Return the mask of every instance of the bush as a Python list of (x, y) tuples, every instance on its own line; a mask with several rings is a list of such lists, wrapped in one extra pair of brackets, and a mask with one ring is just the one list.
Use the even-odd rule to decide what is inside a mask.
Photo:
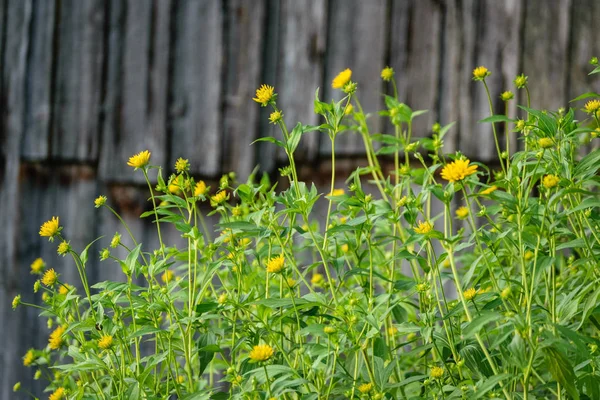
[[(234, 176), (224, 176), (216, 192), (188, 174), (189, 161), (178, 159), (175, 173), (166, 182), (147, 150), (131, 157), (128, 164), (145, 175), (154, 209), (140, 216), (155, 221), (161, 247), (152, 251), (141, 247), (122, 220), (132, 245), (125, 245), (117, 233), (110, 246), (126, 248), (128, 256), (119, 260), (108, 247), (100, 252), (101, 259), (118, 263), (127, 282), (101, 282), (90, 286), (85, 273), (89, 247), (77, 253), (62, 235), (58, 216), (43, 224), (39, 235), (59, 240), (58, 254), (73, 256), (80, 274), (83, 294), (61, 280), (59, 274), (37, 259), (31, 270), (43, 277), (34, 286), (43, 293), (41, 308), (53, 329), (46, 349), (32, 349), (24, 356), (24, 364), (50, 373), (50, 399), (167, 398), (195, 399), (462, 398), (600, 398), (598, 359), (600, 252), (598, 197), (600, 150), (582, 154), (598, 133), (600, 100), (588, 100), (583, 109), (590, 117), (578, 122), (573, 109), (548, 112), (520, 106), (524, 120), (497, 113), (482, 121), (492, 124), (500, 169), (493, 173), (483, 164), (468, 160), (461, 154), (443, 155), (443, 139), (452, 126), (435, 124), (431, 138), (412, 140), (412, 120), (420, 114), (398, 100), (392, 68), (381, 71), (395, 95), (385, 97), (386, 109), (379, 114), (391, 122), (393, 134), (371, 134), (349, 69), (340, 73), (331, 84), (346, 95), (339, 101), (321, 102), (317, 93), (313, 107), (324, 123), (317, 127), (298, 124), (289, 132), (272, 86), (258, 88), (255, 101), (273, 110), (269, 120), (282, 130), (282, 139), (260, 138), (284, 149), (290, 164), (279, 171), (290, 187), (282, 191), (253, 174), (246, 183), (236, 185)], [(331, 141), (331, 189), (326, 195), (298, 179), (294, 153), (304, 133), (325, 132)], [(362, 137), (368, 164), (350, 173), (347, 189), (335, 188), (335, 138), (352, 132)], [(183, 249), (162, 242), (161, 229), (171, 223), (188, 243)], [(215, 240), (204, 222), (201, 205), (207, 201), (220, 219)], [(492, 110), (485, 67), (477, 67), (472, 76), (484, 86)], [(328, 204), (325, 220), (313, 217), (316, 202)], [(101, 195), (94, 204), (103, 211), (117, 214)], [(522, 150), (510, 149), (508, 137), (517, 134)], [(394, 170), (388, 175), (379, 161), (388, 156)], [(527, 89), (527, 77), (521, 75), (514, 80), (518, 89)], [(514, 101), (511, 91), (500, 95), (504, 102)], [(152, 188), (148, 174), (156, 173), (158, 185)], [(409, 164), (414, 157), (420, 168)], [(499, 144), (503, 132), (507, 144)], [(576, 100), (600, 95), (591, 93)]]

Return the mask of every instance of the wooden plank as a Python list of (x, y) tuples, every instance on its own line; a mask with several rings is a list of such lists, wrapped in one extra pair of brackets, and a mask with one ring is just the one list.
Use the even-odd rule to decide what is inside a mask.
[(167, 159), (166, 121), (167, 115), (167, 88), (170, 30), (170, 15), (172, 3), (170, 0), (159, 1), (113, 0), (110, 4), (110, 12), (106, 93), (105, 105), (106, 109), (99, 169), (100, 176), (108, 181), (132, 182), (144, 182), (143, 174), (139, 173), (133, 174), (130, 168), (126, 168), (126, 162), (131, 155), (143, 150), (150, 150), (152, 154), (151, 164), (165, 166)]
[(102, 68), (104, 53), (105, 1), (99, 0), (62, 0), (60, 7), (60, 15), (58, 27), (56, 73), (54, 84), (52, 140), (52, 154), (54, 158), (83, 161), (96, 161), (98, 156), (99, 129), (102, 87)]
[(561, 107), (568, 106), (568, 99), (567, 79), (569, 35), (571, 0), (531, 0), (526, 3), (524, 27), (523, 60), (523, 72), (529, 76), (529, 84), (531, 95), (531, 104), (532, 108), (555, 110)]
[[(386, 0), (379, 0), (366, 2), (359, 0), (332, 0), (329, 4), (329, 16), (325, 76), (324, 86), (320, 93), (322, 101), (328, 102), (332, 98), (339, 100), (343, 94), (339, 89), (335, 90), (331, 88), (331, 82), (337, 74), (347, 68), (353, 69), (352, 80), (358, 83), (357, 96), (365, 112), (374, 114), (368, 123), (372, 133), (380, 132), (382, 127), (381, 118), (375, 113), (383, 108), (381, 70), (385, 67), (387, 23), (386, 11)], [(360, 135), (353, 133), (344, 133), (336, 138), (336, 154), (341, 156), (363, 154), (364, 146)], [(320, 150), (322, 154), (331, 154), (330, 141), (326, 134), (322, 136)]]
[(393, 0), (391, 8), (390, 65), (396, 72), (399, 98), (414, 110), (427, 109), (428, 113), (415, 119), (413, 123), (413, 138), (429, 136), (431, 125), (438, 120), (438, 104), (439, 100), (437, 88), (441, 50), (440, 30), (442, 14), (439, 1), (431, 0)]
[(0, 398), (6, 399), (13, 398), (12, 387), (19, 377), (19, 369), (14, 366), (20, 364), (19, 344), (23, 333), (14, 327), (20, 322), (21, 314), (13, 315), (9, 305), (19, 289), (18, 279), (21, 275), (16, 268), (16, 248), (18, 198), (18, 183), (19, 153), (24, 124), (24, 112), (26, 108), (25, 84), (27, 73), (27, 55), (30, 50), (31, 42), (29, 33), (33, 17), (33, 5), (31, 0), (9, 2), (5, 4), (5, 18), (6, 24), (2, 27), (5, 37), (0, 68), (2, 77), (0, 91), (0, 200), (5, 210), (11, 211), (0, 213), (0, 222), (3, 227), (3, 240), (0, 240), (0, 303), (2, 307), (0, 313), (0, 341), (11, 345), (0, 347), (0, 368), (3, 372), (0, 376)]
[(222, 147), (223, 151), (222, 172), (236, 171), (241, 182), (245, 180), (256, 164), (256, 146), (251, 146), (251, 142), (256, 138), (260, 108), (252, 99), (255, 93), (255, 89), (261, 85), (262, 48), (265, 29), (266, 0), (255, 1), (251, 3), (241, 0), (233, 0), (226, 3), (226, 12), (225, 16), (226, 36), (224, 40), (224, 50), (225, 60), (223, 64), (224, 79), (223, 88), (223, 97), (224, 101)]
[[(446, 2), (443, 21), (444, 39), (440, 92), (441, 123), (445, 124), (456, 121), (457, 123), (445, 140), (445, 151), (449, 152), (459, 150), (471, 158), (483, 161), (497, 160), (497, 153), (494, 143), (491, 124), (478, 124), (478, 121), (490, 115), (487, 97), (483, 84), (472, 81), (472, 70), (479, 65), (485, 65), (493, 74), (486, 79), (491, 93), (495, 114), (504, 113), (504, 104), (499, 98), (500, 93), (506, 90), (516, 91), (512, 82), (519, 71), (520, 60), (519, 51), (519, 34), (522, 21), (522, 2), (518, 0), (498, 2), (491, 0), (462, 2), (453, 0)], [(503, 125), (496, 124), (500, 142), (504, 145)], [(514, 116), (516, 112), (516, 100), (509, 104), (509, 114)], [(516, 136), (511, 132), (512, 150), (516, 145)]]
[(24, 128), (22, 150), (23, 157), (27, 159), (45, 159), (48, 155), (48, 147), (51, 118), (52, 84), (53, 61), (54, 57), (53, 50), (55, 27), (56, 4), (54, 0), (48, 1), (34, 1), (32, 5), (31, 42), (28, 55), (25, 88), (26, 102), (24, 111)]
[(170, 106), (171, 118), (170, 165), (174, 165), (177, 158), (182, 157), (190, 160), (192, 172), (210, 176), (217, 175), (220, 171), (222, 153), (221, 146), (221, 69), (223, 53), (222, 25), (223, 26), (222, 6), (220, 1), (206, 0), (187, 0), (176, 2), (175, 33), (173, 56), (173, 71), (171, 85), (171, 93), (172, 102)]

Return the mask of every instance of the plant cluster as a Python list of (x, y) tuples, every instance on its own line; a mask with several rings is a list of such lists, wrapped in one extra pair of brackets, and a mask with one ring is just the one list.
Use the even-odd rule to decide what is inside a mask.
[[(22, 360), (38, 378), (48, 378), (50, 399), (359, 399), (473, 399), (600, 398), (600, 340), (600, 245), (598, 201), (600, 150), (586, 151), (586, 146), (599, 133), (600, 94), (588, 93), (575, 100), (590, 98), (583, 107), (589, 118), (577, 121), (574, 110), (540, 111), (530, 107), (527, 76), (517, 76), (514, 83), (528, 103), (519, 107), (522, 120), (505, 112), (496, 114), (486, 79), (491, 72), (482, 66), (473, 70), (473, 79), (486, 90), (491, 116), (481, 122), (492, 124), (499, 165), (497, 172), (458, 153), (442, 153), (444, 137), (453, 125), (434, 124), (431, 137), (413, 140), (413, 120), (421, 114), (399, 100), (392, 68), (385, 68), (380, 75), (391, 90), (379, 115), (389, 121), (392, 133), (372, 133), (360, 102), (350, 68), (340, 73), (331, 84), (344, 98), (327, 103), (315, 96), (314, 109), (324, 123), (316, 127), (298, 123), (290, 131), (273, 86), (263, 85), (256, 92), (255, 102), (272, 109), (269, 120), (281, 129), (282, 136), (261, 138), (283, 149), (290, 163), (279, 172), (289, 185), (284, 191), (253, 173), (246, 183), (236, 184), (234, 175), (223, 176), (216, 191), (189, 175), (189, 160), (178, 159), (173, 174), (165, 181), (162, 168), (151, 164), (151, 152), (145, 151), (130, 157), (128, 164), (145, 176), (153, 208), (140, 216), (154, 220), (161, 248), (145, 249), (103, 195), (94, 202), (99, 211), (112, 213), (123, 222), (123, 237), (118, 232), (99, 256), (110, 267), (122, 268), (124, 281), (89, 284), (86, 274), (90, 246), (77, 252), (64, 237), (58, 216), (41, 225), (39, 235), (58, 242), (58, 254), (72, 257), (80, 274), (82, 293), (39, 259), (32, 263), (31, 272), (40, 276), (33, 289), (42, 294), (40, 304), (25, 304), (41, 309), (50, 330), (47, 348), (29, 350)], [(332, 171), (330, 191), (322, 195), (315, 186), (299, 180), (294, 154), (302, 136), (313, 130), (326, 134), (330, 138)], [(363, 139), (367, 164), (350, 173), (343, 188), (336, 187), (336, 137), (355, 133)], [(162, 241), (161, 229), (171, 223), (187, 242), (181, 249)], [(207, 206), (221, 221), (211, 229), (204, 221)], [(313, 211), (317, 201), (327, 204), (327, 217), (319, 219)], [(515, 100), (512, 91), (500, 94), (503, 103)], [(520, 148), (511, 150), (509, 137), (517, 136)], [(128, 251), (123, 260), (111, 249), (119, 247)], [(383, 158), (394, 164), (390, 173), (383, 169)], [(153, 188), (149, 174), (159, 183)], [(22, 304), (18, 296), (12, 307)]]

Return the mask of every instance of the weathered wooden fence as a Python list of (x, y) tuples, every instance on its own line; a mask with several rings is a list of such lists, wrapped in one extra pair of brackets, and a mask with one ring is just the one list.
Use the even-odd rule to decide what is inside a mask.
[[(59, 270), (66, 281), (77, 282), (74, 265), (56, 255), (54, 247), (37, 236), (40, 223), (58, 214), (73, 247), (80, 248), (100, 234), (110, 235), (119, 229), (115, 220), (93, 208), (94, 197), (104, 192), (143, 243), (157, 243), (149, 224), (136, 218), (147, 206), (142, 177), (124, 165), (129, 155), (149, 148), (153, 163), (171, 166), (178, 157), (190, 158), (194, 174), (211, 180), (232, 169), (244, 178), (257, 164), (271, 172), (284, 161), (271, 145), (249, 145), (260, 136), (275, 134), (265, 111), (250, 99), (261, 82), (275, 85), (287, 122), (316, 123), (312, 102), (317, 86), (325, 100), (335, 96), (328, 83), (341, 70), (350, 66), (359, 85), (359, 95), (368, 112), (382, 107), (380, 69), (390, 64), (396, 71), (401, 98), (414, 108), (431, 110), (416, 123), (416, 136), (427, 136), (432, 122), (458, 122), (445, 141), (447, 151), (459, 149), (479, 161), (494, 161), (490, 128), (476, 123), (489, 113), (482, 88), (471, 81), (472, 68), (483, 63), (493, 71), (489, 83), (495, 97), (503, 90), (512, 89), (512, 79), (522, 71), (529, 76), (533, 106), (553, 109), (568, 105), (568, 100), (590, 89), (588, 58), (599, 53), (600, 1), (591, 0), (0, 0), (0, 262), (0, 399), (16, 398), (10, 391), (17, 379), (39, 391), (44, 386), (31, 380), (32, 371), (22, 367), (21, 357), (29, 347), (45, 347), (48, 331), (33, 309), (10, 310), (12, 296), (21, 292), (25, 301), (39, 301), (31, 290), (34, 281), (28, 266), (39, 255)], [(297, 155), (305, 170), (316, 173), (329, 151), (328, 143), (316, 134), (304, 137)], [(361, 151), (356, 135), (338, 138), (339, 156), (354, 159)], [(115, 276), (115, 267), (93, 260), (88, 268), (91, 282)], [(373, 132), (386, 128), (376, 118), (371, 121)], [(173, 231), (168, 240), (178, 240)]]

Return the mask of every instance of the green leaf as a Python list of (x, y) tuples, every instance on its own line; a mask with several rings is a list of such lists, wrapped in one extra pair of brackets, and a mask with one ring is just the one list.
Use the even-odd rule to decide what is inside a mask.
[(463, 337), (466, 339), (474, 336), (486, 325), (491, 322), (499, 320), (503, 316), (499, 313), (490, 311), (491, 312), (483, 312), (475, 318), (467, 325), (463, 331)]
[(198, 349), (199, 373), (201, 375), (210, 363), (214, 357), (215, 353), (213, 350), (211, 345), (216, 345), (216, 336), (211, 332), (206, 332), (208, 333), (201, 334), (196, 344)]
[(571, 102), (575, 102), (584, 99), (592, 97), (599, 98), (600, 96), (600, 94), (593, 92), (587, 92), (569, 101)]
[(482, 376), (489, 377), (493, 376), (493, 371), (487, 361), (483, 352), (478, 346), (471, 344), (464, 346), (460, 351), (461, 358), (465, 360), (465, 365), (474, 373)]
[(482, 123), (486, 123), (505, 122), (514, 122), (514, 120), (507, 117), (508, 116), (502, 115), (493, 115), (491, 116), (483, 119), (477, 122)]
[(88, 258), (88, 253), (89, 249), (93, 244), (94, 243), (102, 238), (104, 236), (100, 236), (102, 237), (99, 237), (87, 245), (85, 248), (81, 253), (79, 257), (84, 268)]
[(253, 144), (257, 142), (261, 142), (265, 141), (268, 142), (273, 143), (280, 147), (285, 148), (285, 146), (283, 142), (272, 137), (262, 137), (253, 141), (251, 144)]
[(207, 312), (214, 310), (218, 308), (218, 303), (212, 302), (204, 302), (197, 305), (196, 306), (195, 311), (200, 315), (201, 315)]
[(511, 374), (501, 374), (495, 375), (490, 377), (484, 381), (482, 385), (478, 387), (474, 399), (478, 399), (491, 390), (502, 381), (510, 378)]
[(575, 400), (579, 400), (579, 393), (575, 385), (577, 378), (572, 366), (567, 358), (553, 346), (542, 348), (548, 368), (554, 379), (564, 387), (568, 394)]
[(141, 249), (142, 243), (139, 243), (135, 248), (131, 250), (126, 259), (125, 264), (127, 268), (129, 273), (130, 273), (136, 270), (136, 265), (139, 254)]

